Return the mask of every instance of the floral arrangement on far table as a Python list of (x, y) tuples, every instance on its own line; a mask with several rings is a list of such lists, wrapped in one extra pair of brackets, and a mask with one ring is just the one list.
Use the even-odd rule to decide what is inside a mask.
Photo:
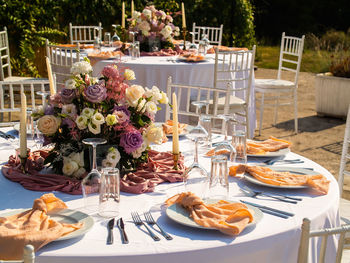
[(143, 51), (154, 51), (150, 48), (154, 45), (160, 44), (160, 48), (166, 48), (173, 47), (172, 41), (174, 36), (178, 36), (180, 33), (179, 27), (174, 26), (172, 17), (161, 10), (157, 10), (153, 5), (145, 7), (142, 13), (134, 11), (130, 20), (129, 32), (137, 32), (137, 40), (140, 41), (141, 49)]
[(45, 162), (53, 167), (55, 172), (79, 179), (89, 167), (89, 154), (84, 154), (85, 147), (81, 141), (86, 138), (96, 137), (107, 139), (109, 145), (114, 145), (106, 153), (106, 157), (103, 161), (103, 165), (115, 167), (120, 159), (120, 169), (126, 169), (135, 168), (139, 163), (146, 162), (149, 143), (161, 143), (163, 138), (163, 132), (161, 127), (156, 127), (153, 122), (158, 109), (158, 103), (168, 103), (168, 99), (165, 93), (161, 91), (155, 86), (150, 89), (137, 85), (129, 85), (127, 81), (135, 79), (135, 73), (129, 69), (123, 69), (115, 65), (107, 65), (102, 71), (99, 79), (91, 77), (92, 68), (87, 58), (85, 61), (77, 62), (71, 68), (72, 77), (66, 81), (65, 87), (61, 91), (50, 98), (50, 104), (44, 108), (40, 108), (33, 115), (39, 118), (37, 122), (38, 129), (44, 134), (45, 144), (53, 143), (54, 147)]

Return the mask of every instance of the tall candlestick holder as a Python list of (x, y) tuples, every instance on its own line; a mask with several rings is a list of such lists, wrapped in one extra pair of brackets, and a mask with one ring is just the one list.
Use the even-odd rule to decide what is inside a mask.
[(178, 164), (179, 160), (180, 153), (173, 153), (173, 155), (174, 167), (173, 165), (174, 170), (179, 170)]
[(24, 173), (27, 171), (26, 164), (28, 157), (28, 155), (27, 155), (24, 157), (23, 157), (20, 155), (19, 154), (20, 159), (20, 163), (21, 171)]
[(183, 50), (186, 50), (186, 43), (187, 29), (188, 28), (184, 27), (182, 29), (183, 37), (184, 45), (183, 46)]

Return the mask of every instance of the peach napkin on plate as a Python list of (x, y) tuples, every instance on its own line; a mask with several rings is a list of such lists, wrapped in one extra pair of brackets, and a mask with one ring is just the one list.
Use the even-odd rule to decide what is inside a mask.
[(68, 208), (65, 203), (51, 193), (42, 196), (34, 201), (32, 209), (25, 211), (21, 213), (6, 217), (0, 217), (0, 259), (5, 260), (12, 260), (21, 259), (23, 255), (23, 247), (28, 244), (33, 245), (36, 251), (45, 245), (82, 227), (84, 223), (67, 224), (58, 222), (49, 217), (48, 213)]
[(307, 186), (313, 189), (319, 194), (324, 195), (328, 193), (330, 181), (326, 177), (321, 174), (302, 174), (290, 172), (280, 171), (276, 171), (268, 167), (260, 166), (239, 165), (237, 166), (231, 166), (229, 169), (229, 176), (236, 176), (237, 172), (243, 170), (251, 175), (256, 179), (264, 183), (277, 186)]
[(183, 192), (185, 193), (178, 194), (166, 200), (165, 204), (169, 206), (176, 204), (182, 205), (189, 213), (191, 218), (200, 226), (214, 228), (225, 234), (233, 236), (239, 235), (244, 230), (247, 225), (253, 221), (253, 211), (248, 208), (245, 204), (236, 202), (230, 202), (221, 200), (213, 204), (205, 204), (201, 198), (190, 192)]
[(247, 140), (247, 154), (251, 154), (262, 155), (266, 154), (268, 152), (275, 152), (282, 149), (291, 147), (292, 143), (288, 141), (280, 139), (278, 139), (272, 136), (270, 136), (270, 138), (266, 140), (262, 141)]

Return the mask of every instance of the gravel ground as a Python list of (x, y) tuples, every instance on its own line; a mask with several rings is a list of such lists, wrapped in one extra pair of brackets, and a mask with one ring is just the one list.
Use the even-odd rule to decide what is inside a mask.
[[(264, 117), (261, 136), (258, 136), (258, 129), (255, 133), (255, 138), (260, 140), (265, 139), (272, 135), (276, 137), (288, 140), (293, 143), (292, 150), (297, 153), (306, 157), (320, 164), (332, 173), (335, 178), (338, 178), (339, 168), (345, 129), (345, 120), (325, 117), (318, 117), (316, 112), (315, 101), (315, 74), (305, 72), (301, 72), (299, 76), (298, 101), (299, 133), (294, 135), (294, 122), (293, 105), (280, 107), (276, 126), (273, 126), (273, 108), (264, 108)], [(265, 69), (258, 68), (255, 72), (255, 78), (277, 78), (277, 70)], [(350, 177), (345, 183), (343, 196), (350, 200)], [(287, 74), (282, 78), (293, 80), (293, 74)], [(259, 110), (257, 110), (257, 120), (259, 115)]]

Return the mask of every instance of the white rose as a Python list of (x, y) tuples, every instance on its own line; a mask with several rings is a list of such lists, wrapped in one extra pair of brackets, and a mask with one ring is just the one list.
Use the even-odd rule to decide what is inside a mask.
[(95, 110), (91, 108), (84, 108), (82, 111), (81, 115), (82, 113), (82, 115), (88, 117), (86, 118), (91, 118), (94, 114), (94, 112)]
[(153, 124), (154, 125), (149, 126), (146, 131), (145, 134), (145, 139), (149, 142), (147, 143), (152, 143), (161, 144), (163, 139), (163, 131), (162, 127), (157, 127)]
[(96, 125), (100, 125), (104, 123), (105, 123), (105, 119), (103, 115), (102, 114), (97, 112), (97, 113), (94, 114), (91, 119), (92, 123)]
[(145, 106), (147, 112), (151, 114), (156, 114), (157, 112), (157, 105), (152, 101), (148, 101)]
[(77, 62), (72, 65), (71, 72), (74, 75), (87, 74), (91, 72), (92, 72), (92, 66), (86, 61), (79, 61), (81, 62)]
[(79, 167), (83, 167), (84, 165), (84, 153), (83, 151), (81, 152), (74, 152), (70, 154), (68, 158), (72, 161), (76, 162), (79, 166)]
[(168, 38), (171, 36), (172, 32), (172, 28), (168, 25), (164, 27), (160, 32), (163, 36), (163, 37), (167, 39)]
[(68, 79), (65, 83), (66, 90), (67, 89), (75, 89), (76, 87), (76, 81), (73, 79)]
[(101, 133), (101, 126), (99, 125), (97, 125), (93, 123), (89, 123), (88, 126), (89, 131), (94, 134), (96, 135)]
[(79, 168), (78, 164), (74, 161), (66, 161), (63, 166), (62, 171), (64, 174), (65, 175), (69, 176), (73, 174), (73, 173), (79, 169)]
[(146, 106), (145, 108), (146, 102), (146, 100), (145, 99), (141, 99), (141, 100), (137, 106), (137, 111), (141, 112), (139, 113), (144, 113), (146, 110)]
[(60, 125), (60, 119), (59, 119), (52, 115), (45, 115), (39, 119), (37, 123), (37, 128), (38, 126), (39, 131), (45, 135), (53, 135), (58, 129)]
[(135, 107), (137, 104), (139, 99), (144, 95), (145, 91), (143, 87), (139, 85), (132, 85), (126, 89), (125, 94), (127, 100), (130, 106), (131, 106)]
[(62, 108), (62, 112), (60, 113), (65, 114), (66, 114), (70, 116), (75, 116), (77, 114), (77, 110), (75, 105), (73, 104), (65, 104), (67, 105), (63, 105)]
[(166, 93), (162, 92), (161, 93), (161, 100), (160, 98), (159, 103), (166, 104), (168, 104), (169, 101), (167, 96)]
[(77, 117), (75, 121), (77, 125), (77, 127), (81, 130), (86, 129), (87, 127), (88, 122), (88, 118), (86, 117), (87, 116), (81, 115)]
[(147, 147), (147, 145), (144, 141), (141, 146), (136, 150), (133, 152), (132, 153), (133, 158), (137, 158), (135, 159), (139, 158), (146, 149)]
[(152, 14), (152, 11), (148, 9), (144, 9), (142, 13), (148, 18), (151, 18)]
[(124, 73), (124, 77), (128, 80), (135, 80), (136, 78), (135, 79), (135, 74), (133, 70), (127, 69), (125, 69)]
[(106, 119), (105, 119), (108, 126), (111, 126), (117, 124), (118, 120), (117, 122), (117, 118), (116, 115), (112, 114), (108, 114), (106, 117)]
[(174, 35), (177, 36), (181, 35), (180, 34), (180, 31), (179, 27), (175, 27)]
[(79, 169), (74, 172), (73, 177), (78, 179), (86, 172), (85, 168), (81, 167)]
[(157, 88), (159, 87), (153, 86), (152, 89), (150, 89), (146, 88), (145, 94), (146, 98), (151, 98), (152, 101), (156, 103), (162, 98), (162, 95), (159, 89)]
[(116, 149), (112, 151), (107, 154), (106, 158), (109, 162), (113, 162), (117, 163), (119, 162), (121, 157), (120, 152)]
[(134, 11), (132, 15), (132, 18), (135, 19), (139, 18), (141, 15), (141, 13), (137, 11)]

